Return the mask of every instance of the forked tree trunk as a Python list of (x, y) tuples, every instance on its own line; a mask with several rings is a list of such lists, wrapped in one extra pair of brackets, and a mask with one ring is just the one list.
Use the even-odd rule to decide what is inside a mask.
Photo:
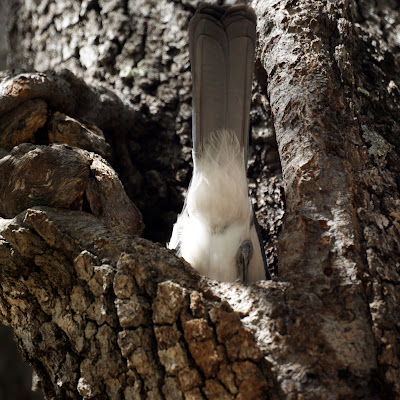
[[(1, 76), (0, 91), (0, 320), (13, 328), (23, 357), (34, 366), (46, 399), (378, 399), (400, 399), (400, 197), (400, 73), (399, 10), (394, 1), (253, 0), (258, 19), (259, 42), (252, 110), (252, 157), (249, 163), (249, 181), (274, 280), (251, 285), (213, 282), (199, 276), (186, 262), (150, 239), (166, 243), (190, 177), (190, 140), (191, 106), (187, 27), (197, 1), (69, 1), (13, 2), (10, 25), (11, 67), (25, 67), (32, 72), (12, 71)], [(139, 239), (143, 228), (139, 208), (147, 228)]]

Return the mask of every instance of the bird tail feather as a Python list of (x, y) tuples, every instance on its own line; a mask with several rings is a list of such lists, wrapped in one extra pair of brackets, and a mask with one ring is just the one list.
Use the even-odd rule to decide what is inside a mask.
[(245, 5), (226, 7), (205, 4), (200, 6), (191, 20), (189, 28), (189, 42), (193, 87), (193, 144), (195, 163), (197, 156), (203, 152), (213, 132), (224, 130), (235, 133), (242, 149), (247, 164), (247, 157), (249, 126), (249, 115), (251, 99), (253, 68), (256, 38), (256, 17), (253, 10)]

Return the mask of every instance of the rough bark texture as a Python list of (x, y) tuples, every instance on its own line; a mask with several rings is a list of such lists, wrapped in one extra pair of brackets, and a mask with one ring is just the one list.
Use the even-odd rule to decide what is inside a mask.
[(135, 237), (141, 230), (141, 218), (125, 192), (143, 214), (146, 238), (166, 242), (190, 177), (190, 78), (187, 43), (187, 25), (197, 1), (120, 1), (14, 3), (10, 34), (13, 51), (10, 66), (57, 71), (42, 73), (3, 73), (0, 91), (0, 214), (0, 319), (13, 327), (20, 350), (39, 375), (46, 399), (129, 399), (400, 399), (400, 296), (399, 292), (400, 254), (400, 110), (399, 106), (400, 12), (394, 1), (253, 0), (258, 18), (259, 43), (252, 110), (252, 157), (249, 164), (249, 182), (272, 271), (280, 277), (254, 285), (216, 283), (200, 277), (189, 265), (158, 244)]
[[(398, 315), (400, 311), (399, 282), (399, 221), (400, 201), (398, 194), (400, 111), (397, 104), (398, 96), (398, 47), (388, 48), (391, 44), (383, 32), (380, 36), (380, 46), (374, 44), (370, 26), (364, 19), (381, 10), (366, 2), (331, 2), (307, 1), (300, 6), (287, 2), (261, 2), (254, 2), (260, 19), (259, 32), (269, 33), (261, 39), (261, 60), (268, 74), (268, 91), (281, 158), (286, 199), (286, 217), (279, 243), (280, 278), (301, 288), (301, 294), (310, 296), (298, 316), (303, 327), (309, 326), (330, 341), (330, 345), (314, 354), (307, 350), (305, 365), (318, 365), (322, 359), (330, 360), (328, 364), (308, 370), (314, 380), (323, 381), (326, 373), (331, 384), (342, 386), (321, 389), (321, 394), (331, 392), (351, 397), (356, 385), (358, 398), (370, 398), (375, 390), (376, 396), (400, 396), (399, 333)], [(318, 344), (319, 339), (305, 335), (304, 348), (309, 349)], [(399, 13), (393, 10), (392, 17), (399, 20)], [(336, 369), (338, 382), (331, 378)], [(391, 4), (380, 4), (384, 9)]]

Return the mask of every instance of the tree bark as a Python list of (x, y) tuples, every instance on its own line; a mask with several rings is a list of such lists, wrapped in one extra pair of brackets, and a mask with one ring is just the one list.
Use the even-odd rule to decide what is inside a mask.
[(100, 1), (14, 3), (10, 24), (11, 66), (43, 71), (2, 73), (0, 88), (0, 320), (12, 327), (24, 358), (34, 366), (46, 399), (400, 399), (400, 295), (398, 290), (400, 267), (400, 145), (399, 10), (392, 1), (296, 1), (253, 0), (258, 20), (259, 43), (252, 109), (252, 154), (249, 164), (249, 183), (274, 280), (251, 285), (215, 282), (199, 276), (186, 262), (150, 239), (166, 242), (190, 178), (190, 79), (186, 28), (197, 1)]

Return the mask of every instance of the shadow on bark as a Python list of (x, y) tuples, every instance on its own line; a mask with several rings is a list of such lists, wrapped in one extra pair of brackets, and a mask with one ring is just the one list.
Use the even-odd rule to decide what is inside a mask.
[[(399, 68), (395, 26), (387, 21), (398, 21), (398, 12), (387, 2), (262, 1), (252, 1), (258, 17), (259, 49), (252, 109), (252, 158), (249, 163), (249, 184), (266, 241), (267, 253), (275, 271), (279, 255), (279, 280), (252, 285), (217, 283), (203, 278), (162, 246), (137, 237), (143, 228), (135, 203), (148, 225), (146, 237), (164, 242), (181, 204), (190, 175), (190, 89), (185, 36), (187, 21), (193, 10), (191, 2), (144, 2), (140, 9), (131, 2), (70, 2), (40, 10), (49, 20), (47, 38), (32, 36), (32, 11), (20, 4), (18, 17), (13, 22), (14, 63), (26, 59), (29, 67), (59, 69), (59, 73), (3, 73), (0, 104), (2, 186), (0, 257), (0, 319), (13, 327), (22, 354), (38, 371), (46, 398), (205, 399), (325, 399), (397, 399), (400, 395), (399, 368), (399, 245), (400, 241), (399, 160)], [(73, 51), (70, 38), (75, 34), (84, 43)], [(98, 42), (88, 44), (85, 33), (90, 30)], [(281, 235), (277, 238), (285, 205), (286, 213)], [(92, 86), (61, 68), (68, 67)], [(107, 32), (119, 32), (111, 41)], [(122, 185), (111, 165), (119, 172)]]

